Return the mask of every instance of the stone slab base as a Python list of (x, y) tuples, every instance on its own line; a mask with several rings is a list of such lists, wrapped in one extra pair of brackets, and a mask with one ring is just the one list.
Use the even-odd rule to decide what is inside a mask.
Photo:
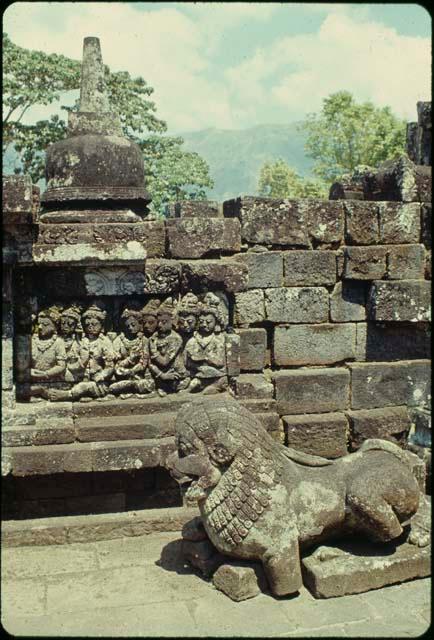
[(10, 547), (74, 543), (139, 536), (158, 532), (181, 531), (185, 523), (198, 515), (198, 509), (189, 507), (177, 507), (173, 508), (153, 509), (112, 514), (106, 514), (47, 518), (18, 521), (7, 521), (2, 523), (2, 545)]
[[(404, 542), (398, 546), (390, 543), (379, 546), (359, 540), (349, 540), (334, 546), (321, 546), (302, 560), (303, 578), (304, 584), (316, 598), (327, 598), (360, 593), (417, 578), (425, 577), (431, 575), (431, 544), (424, 546)], [(429, 541), (431, 516), (431, 501), (426, 497), (422, 497), (420, 510), (414, 517), (412, 527), (407, 539), (415, 534), (421, 542), (425, 536)]]

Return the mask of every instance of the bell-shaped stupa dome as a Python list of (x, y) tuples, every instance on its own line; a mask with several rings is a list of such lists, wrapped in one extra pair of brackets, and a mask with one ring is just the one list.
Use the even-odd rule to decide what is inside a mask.
[(80, 106), (78, 112), (70, 112), (68, 120), (68, 137), (48, 147), (46, 154), (46, 175), (47, 187), (41, 199), (45, 209), (72, 209), (76, 206), (89, 208), (128, 207), (132, 209), (142, 209), (152, 200), (145, 189), (144, 166), (143, 155), (139, 146), (125, 137), (122, 132), (120, 119), (110, 108), (106, 86), (99, 39), (95, 37), (86, 37), (84, 41), (81, 77)]

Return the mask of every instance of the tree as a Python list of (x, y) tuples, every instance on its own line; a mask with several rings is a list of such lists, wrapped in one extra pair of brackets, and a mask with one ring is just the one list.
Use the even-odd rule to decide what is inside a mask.
[[(3, 156), (11, 146), (20, 157), (14, 173), (28, 173), (35, 183), (44, 177), (45, 162), (44, 151), (48, 145), (66, 137), (66, 121), (56, 115), (29, 125), (22, 122), (24, 115), (32, 105), (49, 105), (61, 98), (63, 92), (79, 89), (81, 63), (60, 55), (28, 50), (13, 44), (7, 35), (3, 33), (4, 101), (3, 134)], [(147, 188), (153, 199), (151, 209), (155, 212), (162, 212), (167, 204), (177, 199), (205, 198), (205, 189), (213, 187), (208, 165), (197, 153), (183, 151), (183, 138), (162, 135), (167, 131), (167, 124), (155, 115), (156, 109), (155, 103), (149, 99), (154, 90), (142, 77), (132, 78), (127, 71), (111, 73), (106, 65), (106, 78), (109, 100), (113, 110), (119, 113), (124, 134), (139, 144), (144, 154), (145, 170), (148, 179)], [(78, 99), (72, 109), (78, 110)], [(67, 111), (72, 108), (62, 106)]]
[(260, 171), (258, 185), (259, 195), (275, 198), (328, 198), (326, 185), (320, 181), (301, 177), (299, 174), (282, 159), (279, 159), (273, 163), (267, 162), (263, 165)]
[(328, 182), (334, 181), (346, 173), (351, 173), (359, 165), (377, 166), (382, 162), (405, 152), (406, 124), (394, 115), (389, 107), (378, 108), (371, 102), (356, 103), (350, 92), (340, 91), (331, 95), (323, 100), (321, 113), (309, 114), (302, 125), (302, 129), (307, 133), (305, 148), (308, 155), (316, 161), (313, 171), (316, 176)]

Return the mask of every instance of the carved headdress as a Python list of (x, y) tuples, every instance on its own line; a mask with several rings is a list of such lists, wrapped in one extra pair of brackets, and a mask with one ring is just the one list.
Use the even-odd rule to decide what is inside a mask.
[(223, 329), (225, 325), (225, 320), (224, 315), (221, 308), (221, 301), (219, 297), (215, 294), (209, 291), (205, 296), (201, 304), (200, 309), (200, 313), (208, 314), (212, 314), (215, 318), (219, 329)]
[(107, 311), (102, 303), (98, 301), (91, 304), (85, 311), (82, 315), (83, 320), (88, 317), (93, 317), (97, 319), (101, 322), (105, 321), (107, 315)]
[(74, 319), (78, 324), (80, 321), (81, 315), (81, 311), (79, 306), (74, 303), (62, 310), (61, 315), (63, 317), (68, 317)]
[(151, 299), (146, 303), (142, 309), (142, 315), (144, 316), (148, 315), (150, 316), (157, 317), (157, 312), (159, 308), (160, 304), (160, 300), (154, 298), (152, 299)]
[(196, 295), (191, 292), (187, 292), (180, 301), (178, 307), (178, 313), (186, 315), (191, 314), (197, 316), (199, 313), (199, 301)]
[(56, 328), (57, 328), (61, 315), (61, 310), (56, 304), (41, 310), (37, 315), (37, 319), (44, 317), (48, 318), (52, 321)]
[(171, 316), (174, 317), (176, 311), (176, 307), (172, 299), (173, 298), (168, 297), (170, 298), (165, 299), (160, 305), (157, 311), (157, 315), (161, 315), (166, 314)]
[(122, 319), (125, 319), (129, 317), (135, 317), (138, 319), (142, 320), (143, 315), (141, 306), (140, 302), (134, 300), (127, 303), (124, 307), (121, 316)]

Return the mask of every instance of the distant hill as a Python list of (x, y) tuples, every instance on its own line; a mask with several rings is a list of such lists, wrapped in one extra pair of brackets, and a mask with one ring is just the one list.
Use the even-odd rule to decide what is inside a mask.
[[(198, 153), (208, 162), (215, 185), (208, 195), (210, 199), (221, 201), (241, 195), (255, 195), (257, 191), (257, 182), (260, 169), (264, 162), (282, 158), (303, 176), (309, 174), (313, 163), (304, 153), (304, 135), (297, 130), (297, 122), (286, 125), (261, 125), (243, 130), (225, 130), (212, 128), (180, 134), (185, 142), (184, 149)], [(13, 169), (19, 162), (13, 148), (10, 147), (3, 159), (3, 173), (13, 173)], [(41, 189), (45, 188), (44, 181), (40, 181)]]
[(292, 123), (287, 125), (259, 125), (255, 127), (243, 130), (223, 130), (213, 128), (180, 134), (185, 140), (184, 148), (189, 151), (194, 151), (198, 153), (208, 162), (215, 185), (213, 190), (209, 192), (209, 198), (221, 201), (241, 195), (255, 195), (257, 191), (257, 182), (260, 169), (264, 162), (281, 158), (285, 160), (303, 176), (309, 174), (313, 163), (304, 153), (304, 135), (297, 130), (298, 123)]

